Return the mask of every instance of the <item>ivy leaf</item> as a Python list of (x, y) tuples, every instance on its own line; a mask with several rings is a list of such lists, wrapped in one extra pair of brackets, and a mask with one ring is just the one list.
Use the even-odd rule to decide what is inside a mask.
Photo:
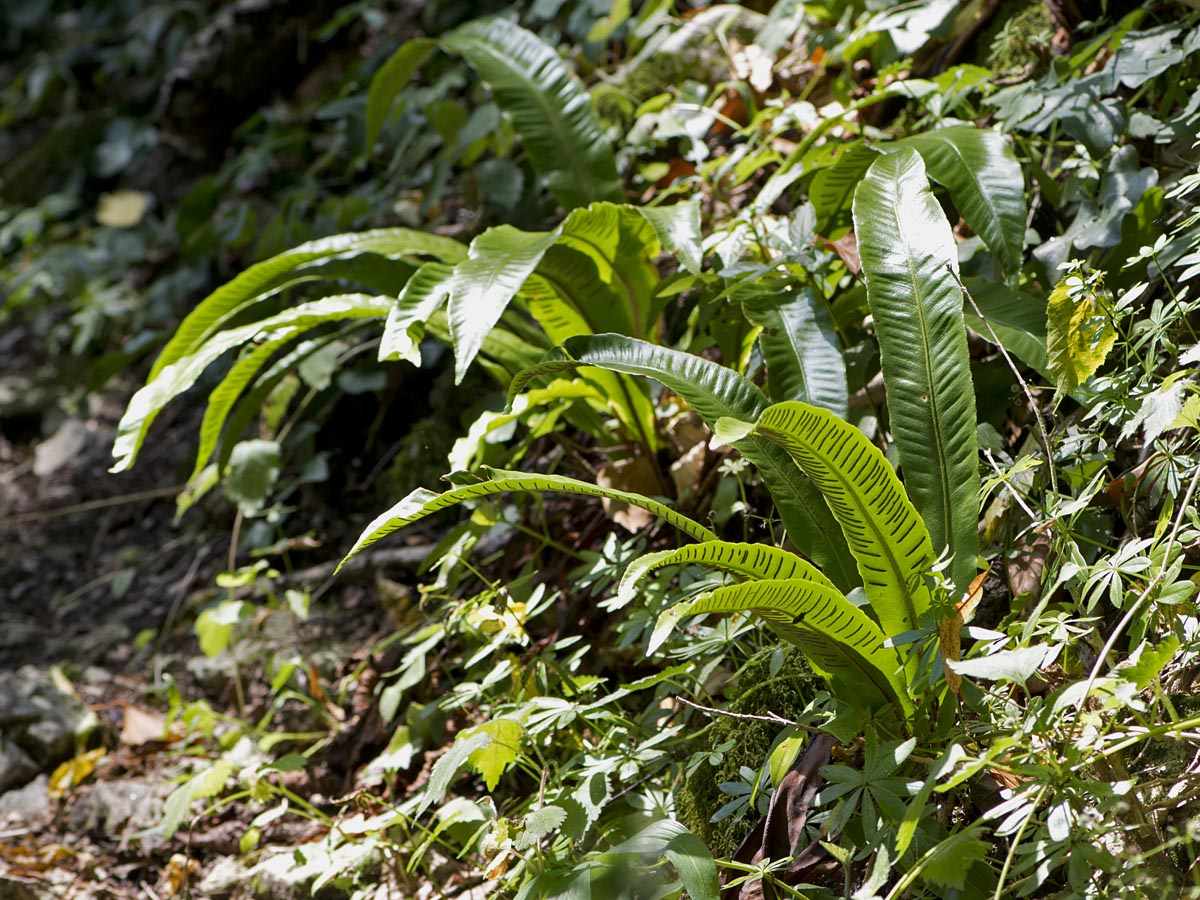
[(482, 777), (489, 791), (495, 791), (502, 773), (518, 758), (523, 729), (519, 722), (507, 719), (498, 719), (483, 724), (464, 732), (464, 737), (469, 738), (478, 735), (487, 735), (491, 740), (472, 751), (466, 760), (467, 764)]
[(1047, 340), (1048, 364), (1059, 393), (1069, 393), (1077, 389), (1101, 367), (1116, 341), (1116, 331), (1106, 310), (1107, 298), (1103, 293), (1088, 286), (1076, 275), (1068, 275), (1052, 291), (1047, 304)]

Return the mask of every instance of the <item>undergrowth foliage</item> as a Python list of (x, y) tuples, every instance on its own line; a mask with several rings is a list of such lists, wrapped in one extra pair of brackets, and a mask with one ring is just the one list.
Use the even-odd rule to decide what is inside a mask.
[[(449, 115), (415, 78), (454, 54), (481, 78), (509, 142), (478, 141), (468, 164), (532, 176), (532, 193), (561, 211), (540, 223), (513, 216), (464, 240), (401, 226), (320, 238), (254, 264), (199, 303), (176, 329), (119, 425), (116, 470), (132, 466), (157, 414), (223, 356), (237, 353), (208, 394), (189, 502), (223, 480), (247, 519), (269, 515), (284, 446), (276, 416), (246, 438), (262, 408), (287, 408), (307, 365), (368, 349), (380, 365), (431, 365), (446, 346), (456, 385), (478, 367), (496, 386), (449, 455), (446, 490), (414, 489), (366, 526), (342, 565), (400, 528), (437, 516), (419, 603), (404, 609), (375, 698), (391, 737), (361, 777), (382, 799), (366, 812), (311, 810), (338, 822), (317, 853), (325, 882), (366, 890), (382, 859), (414, 871), (451, 852), (518, 897), (639, 896), (744, 896), (873, 897), (1158, 896), (1199, 891), (1195, 806), (1200, 713), (1190, 695), (1200, 637), (1197, 591), (1200, 347), (1190, 281), (1200, 270), (1196, 159), (1198, 28), (1174, 9), (1111, 10), (1080, 27), (1075, 44), (1013, 73), (956, 59), (972, 38), (953, 4), (926, 2), (875, 12), (853, 5), (777, 4), (768, 16), (720, 4), (677, 21), (663, 3), (612, 11), (581, 35), (614, 62), (591, 93), (552, 41), (502, 16), (403, 44), (373, 77), (365, 103), (368, 149), (422, 104), (435, 128)], [(224, 759), (180, 786), (169, 805), (168, 831), (182, 825), (192, 800), (222, 795), (234, 767)], [(723, 716), (772, 726), (770, 745), (747, 763)], [(638, 93), (662, 57), (701, 60), (648, 96)], [(755, 691), (774, 682), (797, 686), (789, 710), (754, 704)], [(253, 610), (232, 597), (205, 624), (225, 629)], [(266, 764), (253, 777), (260, 802), (282, 797)], [(618, 136), (597, 114), (593, 94), (631, 126)], [(454, 126), (465, 143), (474, 114)]]

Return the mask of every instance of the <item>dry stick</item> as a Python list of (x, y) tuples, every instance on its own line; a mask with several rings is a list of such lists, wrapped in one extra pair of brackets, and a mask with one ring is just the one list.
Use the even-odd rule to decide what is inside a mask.
[(1032, 395), (1030, 388), (989, 322), (965, 285), (951, 266), (947, 265), (947, 270), (955, 280), (976, 313), (986, 326), (992, 339), (1019, 383), (1038, 425), (1046, 455), (1051, 488), (1055, 495), (1059, 494), (1053, 458), (1047, 430), (1039, 408)]
[(6, 527), (15, 527), (31, 523), (120, 505), (170, 497), (179, 494), (187, 485), (179, 485), (167, 488), (161, 488), (137, 492), (116, 497), (90, 501), (56, 509), (18, 514), (0, 520), (0, 531)]
[(1200, 469), (1197, 469), (1189, 483), (1182, 502), (1175, 517), (1167, 543), (1168, 548), (1164, 554), (1163, 561), (1157, 574), (1144, 588), (1119, 621), (1102, 648), (1090, 673), (1084, 689), (1075, 704), (1075, 710), (1079, 711), (1093, 687), (1101, 668), (1105, 664), (1119, 637), (1129, 625), (1135, 615), (1139, 612), (1142, 605), (1165, 578), (1170, 562), (1170, 545), (1176, 543), (1179, 530), (1200, 478)]
[(800, 729), (814, 733), (819, 733), (818, 729), (788, 719), (771, 712), (765, 715), (738, 713), (701, 705), (682, 697), (678, 696), (675, 699), (684, 704), (697, 710), (717, 715), (736, 719), (768, 722), (774, 724), (780, 724)]

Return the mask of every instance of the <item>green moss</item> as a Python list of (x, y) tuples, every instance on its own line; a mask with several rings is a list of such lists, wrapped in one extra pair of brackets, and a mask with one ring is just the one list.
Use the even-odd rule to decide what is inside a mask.
[[(716, 719), (709, 733), (708, 746), (713, 749), (727, 742), (733, 743), (718, 765), (701, 764), (692, 777), (683, 783), (676, 796), (676, 810), (682, 824), (705, 841), (717, 857), (729, 857), (753, 826), (756, 815), (712, 823), (711, 818), (730, 798), (718, 790), (721, 783), (739, 780), (739, 771), (742, 765), (758, 771), (764, 765), (768, 751), (784, 727), (777, 724), (722, 716)], [(811, 670), (800, 650), (787, 650), (778, 674), (771, 675), (772, 650), (759, 654), (744, 667), (734, 683), (726, 687), (726, 710), (736, 713), (764, 715), (771, 712), (788, 719), (796, 719), (824, 684)]]

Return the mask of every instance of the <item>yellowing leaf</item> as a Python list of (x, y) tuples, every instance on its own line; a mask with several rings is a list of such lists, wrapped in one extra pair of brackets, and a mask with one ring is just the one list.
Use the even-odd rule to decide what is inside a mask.
[(107, 751), (103, 748), (98, 748), (81, 754), (73, 759), (59, 765), (51, 775), (48, 782), (47, 789), (49, 796), (53, 799), (58, 799), (65, 795), (69, 790), (78, 785), (93, 772), (98, 762), (105, 756)]
[(1072, 273), (1062, 280), (1050, 294), (1047, 309), (1047, 337), (1048, 365), (1059, 393), (1068, 393), (1076, 389), (1097, 371), (1106, 359), (1116, 340), (1116, 332), (1107, 310), (1108, 296), (1094, 283), (1081, 279), (1079, 275)]
[(96, 219), (102, 225), (110, 227), (125, 228), (136, 226), (142, 219), (149, 206), (147, 195), (140, 191), (130, 190), (122, 190), (111, 193), (101, 193), (96, 212)]
[(518, 722), (507, 719), (496, 719), (464, 732), (464, 737), (480, 734), (489, 735), (492, 739), (489, 743), (472, 751), (466, 763), (482, 777), (489, 791), (495, 790), (501, 775), (518, 758), (523, 728)]

